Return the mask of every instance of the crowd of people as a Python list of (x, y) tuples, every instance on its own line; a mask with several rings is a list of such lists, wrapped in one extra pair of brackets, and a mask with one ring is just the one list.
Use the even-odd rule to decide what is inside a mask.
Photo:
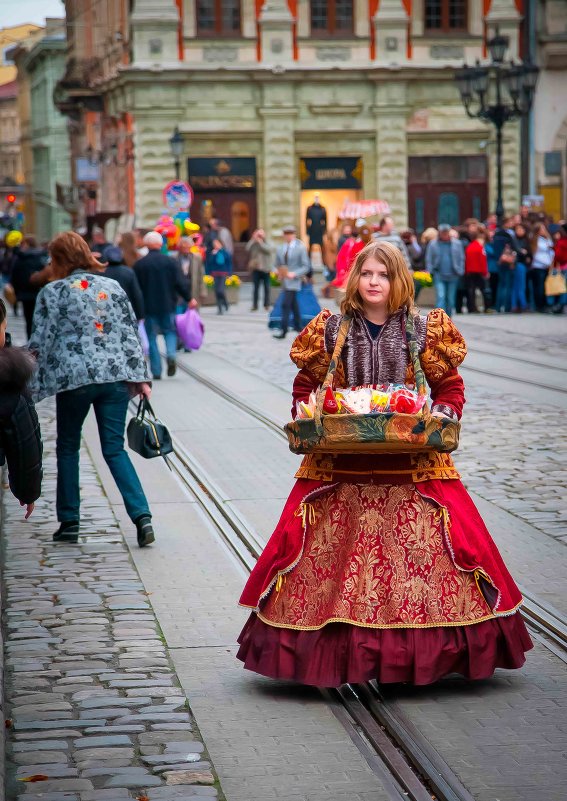
[[(430, 274), (436, 293), (436, 304), (450, 315), (464, 311), (471, 313), (486, 312), (512, 313), (533, 312), (562, 314), (567, 304), (567, 290), (563, 289), (567, 272), (567, 226), (564, 221), (553, 225), (544, 215), (530, 213), (524, 205), (517, 214), (505, 215), (501, 225), (497, 224), (496, 215), (490, 215), (485, 222), (471, 217), (455, 227), (445, 223), (425, 229), (419, 237), (410, 229), (397, 234), (392, 216), (385, 216), (379, 224), (371, 226), (364, 220), (358, 220), (355, 226), (343, 224), (338, 241), (334, 286), (343, 287), (356, 254), (371, 240), (389, 242), (399, 249), (407, 266), (415, 272)], [(546, 288), (546, 277), (555, 271), (560, 279)], [(422, 282), (415, 281), (416, 298), (421, 290)]]

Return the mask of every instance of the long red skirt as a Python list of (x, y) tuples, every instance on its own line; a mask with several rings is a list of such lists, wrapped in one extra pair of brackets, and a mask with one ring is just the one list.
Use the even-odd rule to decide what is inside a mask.
[[(363, 681), (431, 683), (452, 672), (475, 680), (490, 676), (496, 667), (515, 668), (524, 664), (524, 652), (533, 646), (517, 610), (522, 599), (485, 528), (475, 530), (469, 509), (465, 522), (476, 541), (468, 550), (456, 519), (455, 506), (462, 491), (473, 504), (460, 482), (441, 482), (459, 485), (457, 496), (442, 503), (435, 499), (437, 482), (417, 485), (334, 484), (306, 487), (315, 482), (298, 482), (301, 490), (310, 489), (298, 504), (293, 491), (277, 528), (244, 590), (242, 602), (246, 604), (256, 595), (255, 609), (240, 636), (238, 656), (247, 668), (267, 676), (321, 686)], [(479, 547), (478, 536), (489, 539)], [(484, 559), (476, 565), (479, 553)]]

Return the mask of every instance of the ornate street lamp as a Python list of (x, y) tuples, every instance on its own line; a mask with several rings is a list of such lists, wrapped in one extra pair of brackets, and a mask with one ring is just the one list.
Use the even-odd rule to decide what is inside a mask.
[(537, 66), (526, 60), (517, 64), (512, 60), (506, 65), (505, 56), (509, 43), (509, 37), (500, 34), (497, 27), (495, 34), (487, 43), (492, 63), (483, 65), (477, 60), (474, 66), (463, 65), (462, 69), (456, 71), (455, 78), (467, 115), (493, 124), (496, 129), (496, 142), (497, 190), (496, 213), (499, 225), (502, 224), (504, 212), (502, 193), (502, 130), (505, 123), (528, 114), (532, 104), (539, 71)]
[(169, 141), (171, 153), (174, 160), (176, 180), (179, 180), (180, 176), (180, 161), (183, 151), (183, 138), (177, 126), (176, 126), (173, 134)]

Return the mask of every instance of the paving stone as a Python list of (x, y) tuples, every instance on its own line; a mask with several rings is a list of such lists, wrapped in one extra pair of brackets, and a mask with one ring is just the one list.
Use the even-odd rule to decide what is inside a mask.
[(15, 742), (10, 745), (14, 752), (39, 751), (37, 750), (46, 751), (59, 750), (68, 748), (68, 742), (64, 740), (38, 740), (40, 741), (26, 742)]
[(119, 723), (128, 723), (145, 720), (156, 724), (161, 723), (165, 724), (181, 722), (186, 722), (188, 719), (188, 713), (168, 713), (166, 714), (150, 713), (149, 714), (129, 715), (119, 719)]
[(48, 776), (50, 778), (67, 778), (78, 777), (78, 772), (77, 768), (59, 764), (49, 765), (42, 764), (38, 765), (32, 765), (18, 768), (16, 775), (17, 780), (40, 774)]
[[(128, 776), (128, 785), (130, 789), (139, 788), (158, 787), (162, 785), (162, 780), (158, 777), (150, 775), (141, 775), (138, 777)], [(105, 788), (120, 787), (124, 785), (124, 776), (117, 775), (107, 779), (103, 785)]]
[(163, 677), (165, 678), (154, 679), (132, 680), (109, 680), (109, 687), (123, 688), (125, 689), (132, 688), (143, 688), (164, 687), (168, 687), (172, 685), (173, 679), (169, 677)]
[(177, 740), (168, 742), (165, 745), (165, 753), (189, 752), (192, 753), (201, 753), (204, 749), (203, 743), (196, 741), (191, 742)]
[[(49, 721), (33, 720), (35, 721), (26, 721), (14, 722), (14, 728), (17, 730), (22, 731), (38, 729), (54, 730), (58, 728), (62, 728), (69, 727), (70, 723), (69, 720)], [(77, 727), (83, 727), (96, 725), (100, 725), (100, 721), (92, 719), (86, 720), (81, 720), (73, 719), (71, 725)]]
[(81, 771), (93, 768), (99, 768), (103, 763), (105, 767), (114, 768), (126, 768), (132, 766), (132, 760), (127, 757), (101, 760), (100, 758), (84, 758), (85, 755), (79, 752), (75, 757), (76, 764), (77, 764)]
[[(45, 801), (46, 796), (42, 793), (51, 794), (61, 793), (53, 796), (53, 801), (59, 801), (66, 796), (61, 795), (66, 791), (75, 791), (90, 790), (94, 789), (92, 782), (87, 779), (80, 779), (76, 778), (68, 779), (63, 778), (45, 781), (41, 783), (42, 794), (39, 796)], [(37, 787), (33, 784), (26, 784), (24, 790), (24, 800), (29, 801), (27, 791), (37, 796)]]
[(75, 740), (73, 744), (75, 748), (105, 747), (125, 745), (129, 747), (132, 743), (131, 738), (123, 734), (116, 734), (118, 735), (98, 736), (90, 736)]
[(210, 771), (171, 771), (163, 774), (166, 780), (166, 785), (177, 785), (198, 784), (213, 785), (215, 781), (214, 777)]
[(217, 788), (204, 786), (197, 787), (169, 786), (164, 787), (157, 787), (152, 790), (152, 797), (151, 801), (184, 801), (189, 798), (194, 799), (203, 799), (218, 798)]
[(118, 703), (118, 700), (121, 707), (132, 706), (142, 706), (147, 703), (151, 703), (151, 699), (148, 697), (141, 697), (132, 699), (123, 697), (119, 697), (117, 701), (117, 696), (111, 696), (101, 695), (100, 697), (96, 697), (85, 699), (79, 702), (78, 706), (82, 709), (96, 709)]
[(181, 751), (170, 753), (164, 753), (160, 755), (150, 755), (141, 757), (142, 762), (150, 765), (154, 765), (185, 761), (189, 762), (198, 761), (200, 760), (200, 752), (192, 752), (188, 749), (185, 751)]
[(104, 719), (109, 720), (117, 718), (123, 719), (124, 716), (132, 712), (132, 710), (126, 707), (121, 707), (118, 706), (100, 709), (79, 710), (79, 717), (88, 717), (91, 719)]
[(71, 792), (56, 792), (38, 793), (36, 792), (37, 788), (35, 784), (31, 787), (27, 788), (28, 792), (24, 795), (25, 801), (79, 801), (79, 795)]
[(164, 702), (162, 705), (153, 705), (142, 707), (139, 711), (140, 715), (154, 714), (167, 714), (172, 713), (184, 707), (186, 703), (184, 699), (181, 699), (172, 705)]
[(97, 790), (90, 792), (81, 793), (80, 797), (80, 801), (124, 801), (131, 798), (130, 794), (127, 788), (116, 788), (112, 790)]
[(42, 740), (47, 738), (68, 737), (77, 737), (81, 736), (81, 731), (74, 729), (56, 729), (37, 732), (30, 731), (26, 732), (15, 732), (13, 736), (18, 741)]
[(200, 760), (195, 762), (180, 761), (176, 763), (168, 763), (152, 766), (153, 773), (158, 774), (168, 771), (184, 770), (201, 771), (210, 770), (211, 766), (209, 762)]
[(169, 743), (183, 745), (189, 751), (203, 750), (205, 746), (200, 742), (195, 740), (194, 735), (191, 731), (164, 730), (159, 732), (153, 731), (140, 734), (138, 739), (141, 744), (163, 744), (167, 748)]
[(117, 747), (111, 747), (85, 748), (77, 751), (74, 757), (77, 761), (79, 759), (85, 760), (90, 759), (97, 759), (101, 760), (112, 759), (132, 759), (135, 750), (131, 747), (115, 746)]
[(11, 758), (14, 762), (20, 765), (58, 763), (63, 763), (67, 764), (67, 754), (62, 751), (41, 751), (39, 749), (32, 753), (25, 752), (21, 753), (14, 753)]
[[(112, 726), (112, 734), (117, 733), (127, 734), (145, 732), (145, 726), (141, 725), (127, 725), (123, 726)], [(90, 727), (84, 730), (84, 734), (99, 734), (108, 732), (109, 730), (107, 726), (98, 726), (94, 727)]]
[(119, 767), (113, 768), (107, 766), (103, 767), (83, 769), (81, 775), (87, 778), (92, 778), (102, 776), (117, 775), (123, 778), (122, 784), (127, 785), (131, 783), (130, 779), (137, 779), (141, 777), (150, 775), (148, 770), (138, 766), (124, 767)]
[(169, 730), (186, 731), (193, 731), (191, 723), (158, 723), (151, 725), (151, 729), (155, 731), (165, 731)]

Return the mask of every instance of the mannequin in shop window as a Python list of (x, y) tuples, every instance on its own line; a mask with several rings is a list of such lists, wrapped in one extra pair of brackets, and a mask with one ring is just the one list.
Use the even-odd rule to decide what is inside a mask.
[(306, 214), (306, 228), (309, 239), (309, 253), (314, 245), (318, 245), (322, 247), (323, 243), (323, 238), (327, 228), (327, 212), (325, 207), (321, 205), (319, 194), (315, 194), (312, 204), (307, 207)]

